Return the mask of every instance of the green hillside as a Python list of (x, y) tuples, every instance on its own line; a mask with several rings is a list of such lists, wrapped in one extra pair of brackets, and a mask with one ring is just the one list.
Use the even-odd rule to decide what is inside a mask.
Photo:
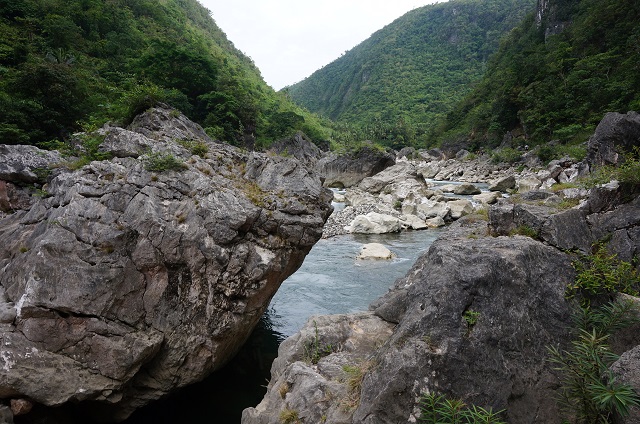
[(64, 139), (72, 132), (101, 125), (109, 119), (125, 124), (136, 114), (158, 101), (167, 102), (204, 126), (213, 137), (239, 144), (251, 144), (255, 138), (262, 145), (298, 130), (303, 130), (317, 141), (327, 138), (317, 119), (293, 104), (285, 95), (276, 93), (265, 84), (253, 63), (230, 43), (203, 6), (194, 0), (0, 0), (0, 143), (43, 143), (55, 138)]
[(498, 47), (500, 37), (517, 25), (535, 6), (535, 0), (451, 0), (445, 3), (426, 6), (410, 12), (374, 34), (364, 42), (301, 82), (285, 89), (292, 99), (312, 111), (342, 123), (337, 137), (345, 137), (345, 133), (358, 132), (353, 137), (370, 138), (390, 144), (409, 144), (424, 140), (425, 133), (435, 120), (451, 110), (460, 99), (469, 92), (472, 83), (480, 78), (485, 70), (488, 58)]
[(640, 3), (636, 0), (548, 0), (546, 9), (530, 16), (512, 32), (490, 64), (482, 81), (468, 97), (449, 113), (434, 135), (434, 140), (443, 143), (464, 141), (474, 147), (495, 146), (502, 142), (508, 130), (515, 146), (524, 144), (535, 145), (556, 139), (562, 144), (584, 141), (605, 113), (615, 111), (623, 113), (640, 108)]

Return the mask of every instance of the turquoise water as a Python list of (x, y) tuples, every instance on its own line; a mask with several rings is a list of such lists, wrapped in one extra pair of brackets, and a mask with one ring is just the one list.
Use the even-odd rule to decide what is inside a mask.
[[(271, 302), (268, 313), (274, 331), (286, 336), (296, 333), (311, 315), (347, 313), (366, 310), (371, 302), (384, 294), (396, 279), (403, 276), (408, 271), (420, 254), (426, 251), (442, 230), (429, 230), (380, 235), (345, 235), (319, 241), (310, 252), (301, 268), (283, 283)], [(372, 242), (381, 243), (397, 255), (394, 260), (357, 260), (356, 258), (363, 244)]]

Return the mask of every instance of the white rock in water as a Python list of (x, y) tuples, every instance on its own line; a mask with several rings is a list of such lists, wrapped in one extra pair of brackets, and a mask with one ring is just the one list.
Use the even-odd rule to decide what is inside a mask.
[(366, 259), (393, 259), (396, 255), (383, 245), (379, 243), (368, 243), (370, 244), (363, 245), (357, 259), (361, 260)]
[(344, 228), (350, 233), (373, 234), (379, 234), (397, 232), (403, 229), (399, 219), (390, 215), (380, 214), (375, 212), (371, 212), (365, 215), (359, 215), (352, 221), (350, 225)]

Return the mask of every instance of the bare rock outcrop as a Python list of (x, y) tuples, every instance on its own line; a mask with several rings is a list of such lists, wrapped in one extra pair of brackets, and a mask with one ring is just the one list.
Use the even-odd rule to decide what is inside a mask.
[(372, 176), (395, 164), (395, 156), (389, 153), (380, 151), (366, 146), (355, 152), (341, 155), (333, 154), (329, 154), (320, 160), (316, 166), (316, 170), (325, 180), (325, 186), (330, 187), (350, 187), (356, 185), (365, 178)]
[[(404, 278), (398, 280), (386, 295), (372, 305), (374, 316), (395, 327), (387, 341), (367, 352), (360, 352), (358, 356), (368, 361), (356, 404), (347, 409), (347, 416), (333, 414), (347, 394), (325, 384), (326, 389), (339, 394), (335, 397), (317, 395), (307, 403), (295, 394), (278, 397), (277, 390), (284, 381), (292, 383), (291, 393), (313, 382), (328, 380), (318, 362), (318, 370), (303, 376), (299, 359), (286, 348), (297, 340), (311, 341), (311, 323), (300, 333), (283, 343), (278, 360), (274, 363), (269, 393), (257, 408), (244, 411), (243, 424), (275, 422), (272, 418), (284, 408), (294, 409), (301, 417), (324, 417), (326, 423), (383, 423), (416, 422), (420, 415), (418, 406), (421, 393), (436, 391), (496, 410), (506, 408), (508, 422), (551, 422), (557, 411), (553, 398), (556, 383), (545, 359), (548, 345), (559, 345), (568, 339), (570, 307), (564, 296), (564, 290), (574, 273), (569, 256), (526, 237), (486, 237), (486, 223), (462, 218), (420, 258)], [(318, 326), (317, 338), (324, 342), (334, 341), (336, 331), (333, 326)], [(321, 360), (325, 363), (338, 363), (341, 353), (330, 353)], [(359, 328), (359, 318), (353, 314), (351, 328)], [(353, 358), (348, 364), (358, 364)]]
[[(0, 399), (26, 398), (49, 407), (76, 402), (80, 411), (87, 402), (91, 403), (84, 412), (98, 414), (101, 420), (123, 420), (135, 409), (180, 387), (200, 380), (226, 363), (249, 336), (281, 282), (300, 266), (305, 256), (322, 234), (322, 227), (331, 210), (331, 193), (322, 187), (320, 179), (295, 159), (246, 152), (211, 141), (200, 127), (173, 111), (158, 107), (137, 118), (128, 129), (108, 127), (102, 130), (105, 140), (102, 150), (115, 156), (111, 160), (95, 161), (75, 171), (60, 172), (45, 186), (46, 194), (26, 210), (18, 210), (0, 220)], [(198, 143), (199, 155), (192, 154), (193, 143)]]
[(607, 113), (598, 125), (593, 136), (589, 139), (588, 148), (587, 162), (593, 166), (614, 165), (620, 162), (620, 153), (627, 152), (631, 152), (633, 148), (640, 146), (640, 115), (636, 112), (630, 112), (626, 114), (613, 112)]

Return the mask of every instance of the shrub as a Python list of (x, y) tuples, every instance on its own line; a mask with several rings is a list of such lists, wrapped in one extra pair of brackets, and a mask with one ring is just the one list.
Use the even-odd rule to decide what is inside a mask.
[(631, 263), (619, 260), (617, 255), (608, 253), (605, 245), (601, 243), (595, 246), (593, 254), (583, 256), (573, 263), (577, 273), (576, 279), (567, 289), (566, 296), (571, 298), (577, 295), (582, 297), (583, 303), (588, 304), (590, 299), (597, 296), (614, 294), (620, 292), (637, 296), (640, 283), (640, 275)]
[(611, 335), (618, 330), (640, 322), (631, 312), (632, 301), (610, 303), (599, 308), (580, 307), (574, 315), (574, 321), (579, 330), (577, 337), (573, 340), (569, 350), (561, 351), (554, 347), (548, 347), (550, 355), (549, 361), (554, 365), (554, 369), (561, 372), (561, 387), (558, 402), (567, 415), (575, 417), (577, 422), (590, 424), (611, 423), (614, 415), (628, 416), (630, 406), (640, 406), (640, 398), (629, 385), (618, 383), (609, 368), (619, 357), (611, 351), (608, 342)]
[(180, 171), (186, 168), (185, 164), (169, 153), (156, 152), (152, 153), (149, 153), (143, 160), (146, 171), (159, 172), (170, 170)]
[(515, 149), (511, 148), (505, 148), (499, 149), (494, 151), (491, 156), (491, 161), (494, 163), (506, 163), (510, 164), (515, 163), (521, 160), (522, 156), (521, 152)]
[(209, 150), (208, 146), (204, 142), (200, 141), (188, 140), (181, 140), (177, 142), (192, 153), (191, 154), (199, 156), (204, 159)]
[(461, 424), (465, 423), (472, 424), (476, 423), (499, 424), (504, 424), (500, 417), (504, 410), (493, 412), (491, 407), (487, 409), (473, 405), (469, 408), (463, 401), (449, 399), (436, 393), (430, 394), (426, 393), (421, 396), (420, 403), (421, 416), (418, 421), (431, 424)]

